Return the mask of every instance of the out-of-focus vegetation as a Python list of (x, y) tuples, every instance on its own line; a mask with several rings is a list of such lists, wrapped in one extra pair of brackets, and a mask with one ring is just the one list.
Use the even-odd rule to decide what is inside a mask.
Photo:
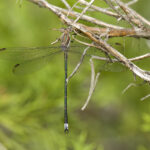
[[(85, 61), (77, 75), (70, 81), (69, 86), (68, 100), (69, 114), (70, 133), (66, 135), (63, 130), (63, 85), (64, 81), (63, 60), (63, 55), (58, 55), (53, 58), (50, 64), (37, 72), (24, 76), (18, 76), (13, 74), (11, 70), (13, 65), (9, 62), (0, 60), (0, 150), (73, 150), (150, 150), (150, 100), (149, 98), (144, 101), (140, 101), (140, 98), (148, 94), (150, 90), (149, 86), (145, 84), (135, 87), (130, 88), (124, 95), (121, 95), (122, 90), (130, 83), (134, 81), (132, 73), (128, 72), (102, 72), (96, 89), (87, 109), (83, 113), (80, 109), (84, 103), (87, 96), (90, 83), (90, 75), (91, 75), (89, 62)], [(38, 46), (48, 46), (53, 41), (60, 36), (59, 31), (53, 31), (52, 28), (58, 28), (62, 27), (60, 20), (51, 12), (45, 9), (40, 8), (35, 5), (25, 1), (23, 1), (21, 8), (15, 1), (9, 0), (5, 1), (0, 0), (0, 47)], [(149, 50), (145, 40), (132, 40), (125, 38), (121, 39), (119, 38), (115, 40), (120, 42), (124, 45), (121, 49), (127, 53), (132, 51), (136, 54), (138, 51)], [(149, 0), (140, 1), (132, 7), (146, 18), (150, 20), (149, 14), (150, 12), (149, 8), (150, 4)], [(63, 4), (59, 1), (56, 1), (59, 6)], [(144, 65), (149, 62), (147, 61), (140, 65)], [(141, 83), (142, 81), (138, 79), (137, 83)], [(74, 68), (71, 66), (70, 71)], [(73, 60), (73, 65), (75, 64)]]

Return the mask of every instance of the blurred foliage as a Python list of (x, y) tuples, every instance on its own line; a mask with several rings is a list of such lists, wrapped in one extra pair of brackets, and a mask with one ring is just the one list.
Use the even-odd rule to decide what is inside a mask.
[[(68, 99), (69, 115), (70, 133), (66, 135), (63, 130), (63, 86), (64, 80), (63, 63), (63, 56), (59, 55), (54, 57), (48, 65), (35, 73), (24, 76), (19, 76), (15, 75), (10, 71), (13, 65), (9, 62), (0, 60), (0, 146), (0, 150), (56, 150), (115, 150), (148, 150), (150, 146), (150, 103), (149, 98), (140, 102), (140, 98), (148, 94), (150, 89), (149, 85), (145, 84), (131, 88), (123, 95), (120, 94), (128, 84), (134, 81), (132, 73), (127, 71), (123, 72), (101, 72), (100, 78), (94, 94), (87, 108), (84, 112), (80, 110), (88, 94), (90, 82), (90, 67), (88, 59), (85, 61), (80, 70), (70, 82), (69, 87)], [(51, 12), (45, 9), (40, 8), (24, 0), (20, 8), (16, 1), (8, 0), (6, 1), (0, 1), (0, 47), (38, 46), (46, 46), (60, 36), (59, 31), (53, 31), (52, 28), (59, 28), (63, 26), (59, 19)], [(142, 53), (149, 49), (147, 44), (149, 41), (138, 39), (133, 40), (125, 38), (110, 39), (110, 43), (127, 56), (131, 57), (136, 54)], [(150, 0), (140, 1), (132, 7), (145, 17), (150, 20), (149, 15), (149, 10)], [(144, 61), (137, 64), (143, 66), (148, 70), (149, 58)], [(55, 1), (55, 4), (64, 7), (61, 1)], [(76, 63), (73, 61), (73, 66), (69, 65), (70, 73)], [(99, 70), (99, 62), (95, 61), (96, 69)], [(115, 42), (120, 42), (124, 46), (115, 45)], [(114, 21), (104, 17), (102, 18), (110, 21), (110, 23)], [(139, 79), (137, 79), (137, 84), (143, 82)], [(71, 3), (75, 2), (72, 0)]]

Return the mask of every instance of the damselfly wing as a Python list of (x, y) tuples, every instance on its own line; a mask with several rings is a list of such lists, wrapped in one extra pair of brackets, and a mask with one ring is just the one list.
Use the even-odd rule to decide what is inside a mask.
[[(38, 70), (48, 64), (51, 60), (56, 55), (62, 52), (61, 47), (59, 46), (47, 46), (45, 47), (14, 47), (4, 48), (0, 48), (0, 59), (3, 60), (9, 61), (14, 64), (13, 72), (16, 74), (22, 74), (20, 75), (29, 74)], [(121, 63), (105, 63), (105, 61), (100, 61), (100, 71), (108, 71), (115, 72), (122, 71), (122, 65), (119, 64)], [(86, 47), (86, 46), (74, 44), (68, 48), (68, 53), (72, 56), (77, 55), (75, 56), (80, 57), (81, 56), (83, 51)], [(97, 49), (95, 48), (90, 48), (87, 53), (86, 56), (86, 60), (88, 57), (88, 59), (93, 55), (104, 57), (106, 57), (104, 54)]]
[[(43, 67), (51, 61), (52, 57), (53, 57), (57, 54), (62, 52), (61, 47), (59, 46), (49, 46), (47, 47), (21, 47), (13, 48), (15, 47), (7, 48), (1, 48), (0, 51), (0, 59), (2, 60), (6, 60), (11, 62), (14, 64), (14, 68), (13, 69), (14, 73), (19, 74), (28, 74), (38, 70), (39, 69)], [(72, 46), (72, 47), (68, 49), (69, 52), (69, 49), (72, 53), (76, 53), (81, 54), (81, 53), (79, 49), (81, 49), (81, 46)], [(75, 51), (75, 49), (78, 49), (78, 51)], [(82, 47), (83, 49), (85, 48), (83, 47)]]

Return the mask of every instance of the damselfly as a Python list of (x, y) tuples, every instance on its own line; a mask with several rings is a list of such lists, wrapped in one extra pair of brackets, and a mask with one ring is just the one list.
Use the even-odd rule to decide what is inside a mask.
[[(67, 76), (68, 64), (68, 52), (77, 52), (78, 54), (78, 51), (74, 51), (71, 49), (83, 49), (86, 47), (84, 46), (80, 46), (74, 45), (76, 46), (70, 46), (70, 37), (69, 32), (66, 28), (65, 30), (64, 28), (63, 33), (60, 39), (61, 43), (61, 46), (55, 47), (57, 46), (39, 47), (34, 47), (28, 48), (30, 47), (4, 48), (0, 48), (0, 59), (6, 59), (11, 60), (17, 62), (14, 66), (13, 68), (13, 72), (19, 74), (24, 74), (29, 71), (30, 72), (32, 72), (39, 69), (38, 67), (44, 66), (46, 64), (51, 61), (51, 57), (55, 54), (62, 52), (64, 53), (64, 70), (65, 74), (64, 89), (64, 131), (67, 132), (68, 132), (68, 122), (67, 103), (67, 82), (68, 74)], [(29, 69), (31, 68), (32, 70)]]

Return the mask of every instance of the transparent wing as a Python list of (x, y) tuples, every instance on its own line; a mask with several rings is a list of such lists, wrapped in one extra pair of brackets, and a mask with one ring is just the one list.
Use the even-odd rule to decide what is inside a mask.
[[(103, 59), (109, 59), (107, 60), (111, 59), (115, 59), (114, 58), (109, 56), (109, 57), (104, 53), (102, 52), (98, 49), (94, 48), (90, 48), (87, 52), (85, 56), (87, 60), (87, 58), (89, 59), (93, 56), (97, 56), (101, 58), (105, 58), (100, 60), (96, 59), (97, 60), (96, 62), (98, 63), (99, 69), (97, 70), (101, 71), (116, 72), (121, 72), (126, 70), (126, 66), (125, 68), (120, 62), (115, 62), (111, 63)], [(81, 50), (75, 51), (70, 50), (71, 54), (74, 53), (72, 54), (76, 53), (74, 54), (80, 54), (80, 56), (82, 55), (82, 51)]]
[[(41, 68), (48, 63), (51, 59), (52, 55), (56, 53), (61, 52), (60, 47), (61, 46), (50, 46), (46, 47), (19, 47), (13, 48), (15, 47), (9, 48), (0, 48), (0, 59), (11, 61), (11, 62), (16, 63), (16, 64), (13, 69), (13, 72), (17, 74), (25, 74), (33, 72)], [(119, 71), (122, 70), (122, 65), (121, 65), (118, 63), (111, 64), (109, 63), (104, 63), (106, 64), (102, 66), (101, 64), (100, 69), (100, 70), (109, 71), (115, 72), (119, 70)], [(82, 55), (82, 53), (86, 46), (80, 45), (71, 45), (68, 51), (74, 54), (78, 54)], [(86, 56), (90, 57), (91, 55), (95, 54), (99, 56), (104, 56), (105, 58), (105, 55), (99, 50), (95, 48), (90, 48)]]
[(0, 59), (4, 60), (13, 61), (17, 61), (21, 62), (34, 59), (38, 58), (54, 53), (58, 50), (60, 50), (60, 47), (30, 47), (32, 48), (24, 47), (20, 47), (16, 48), (12, 47), (13, 48), (0, 48)]
[(100, 72), (102, 70), (110, 72), (120, 72), (125, 71), (128, 69), (119, 62), (115, 62), (113, 63), (105, 63), (102, 67), (101, 65)]
[[(58, 53), (60, 53), (63, 51), (61, 50), (57, 50), (57, 52), (56, 49), (61, 49), (59, 48), (61, 47), (53, 47), (53, 49), (55, 49), (55, 50), (51, 50), (50, 49), (52, 47), (47, 48), (49, 49), (46, 48), (44, 49), (44, 53), (40, 48), (38, 49), (31, 49), (33, 54), (33, 55), (29, 56), (30, 58), (31, 59), (27, 58), (25, 59), (25, 56), (23, 60), (24, 60), (26, 61), (22, 61), (22, 60), (21, 58), (21, 63), (16, 63), (13, 68), (13, 73), (19, 75), (23, 75), (31, 73), (36, 71), (40, 69), (49, 63), (54, 55)], [(68, 52), (74, 53), (75, 51), (76, 50), (77, 50), (76, 54), (83, 54), (79, 51), (78, 50), (82, 47), (76, 46), (71, 46), (73, 47), (69, 47), (73, 50), (71, 51), (68, 50)], [(22, 49), (26, 51), (24, 53), (28, 56), (29, 52), (28, 54), (28, 48), (27, 51), (24, 49)], [(39, 54), (35, 56), (34, 55), (34, 54)]]
[[(31, 73), (36, 71), (40, 69), (46, 65), (50, 62), (53, 56), (51, 53), (50, 55), (42, 56), (31, 60), (25, 61), (24, 62), (15, 64), (12, 71), (14, 72), (12, 73), (19, 75), (23, 75)], [(62, 51), (58, 51), (56, 52), (55, 53), (55, 54), (59, 53)]]
[[(51, 46), (49, 47), (19, 47), (13, 48), (15, 47), (9, 48), (0, 48), (0, 58), (1, 60), (5, 60), (9, 61), (13, 64), (15, 64), (14, 69), (13, 67), (13, 72), (16, 74), (25, 74), (33, 72), (41, 68), (48, 63), (52, 59), (49, 57), (51, 57), (55, 54), (62, 51), (60, 46), (56, 46), (52, 47)], [(70, 49), (76, 50), (74, 49), (79, 49), (80, 46), (72, 46), (72, 48)]]
[[(115, 72), (119, 72), (126, 71), (126, 67), (125, 67), (119, 62), (115, 62), (111, 63), (107, 61), (102, 59), (103, 60), (100, 60), (96, 59), (98, 63), (99, 69), (97, 70), (102, 71)], [(115, 59), (113, 58), (109, 56), (109, 57), (104, 53), (98, 49), (94, 48), (90, 48), (87, 52), (84, 59), (88, 59), (89, 60), (92, 56), (96, 56), (106, 59)], [(70, 46), (69, 52), (72, 56), (72, 54), (79, 55), (79, 57), (81, 57), (84, 49), (86, 48), (84, 47), (79, 47), (77, 50), (75, 46), (73, 50)], [(74, 58), (73, 56), (72, 58)]]

